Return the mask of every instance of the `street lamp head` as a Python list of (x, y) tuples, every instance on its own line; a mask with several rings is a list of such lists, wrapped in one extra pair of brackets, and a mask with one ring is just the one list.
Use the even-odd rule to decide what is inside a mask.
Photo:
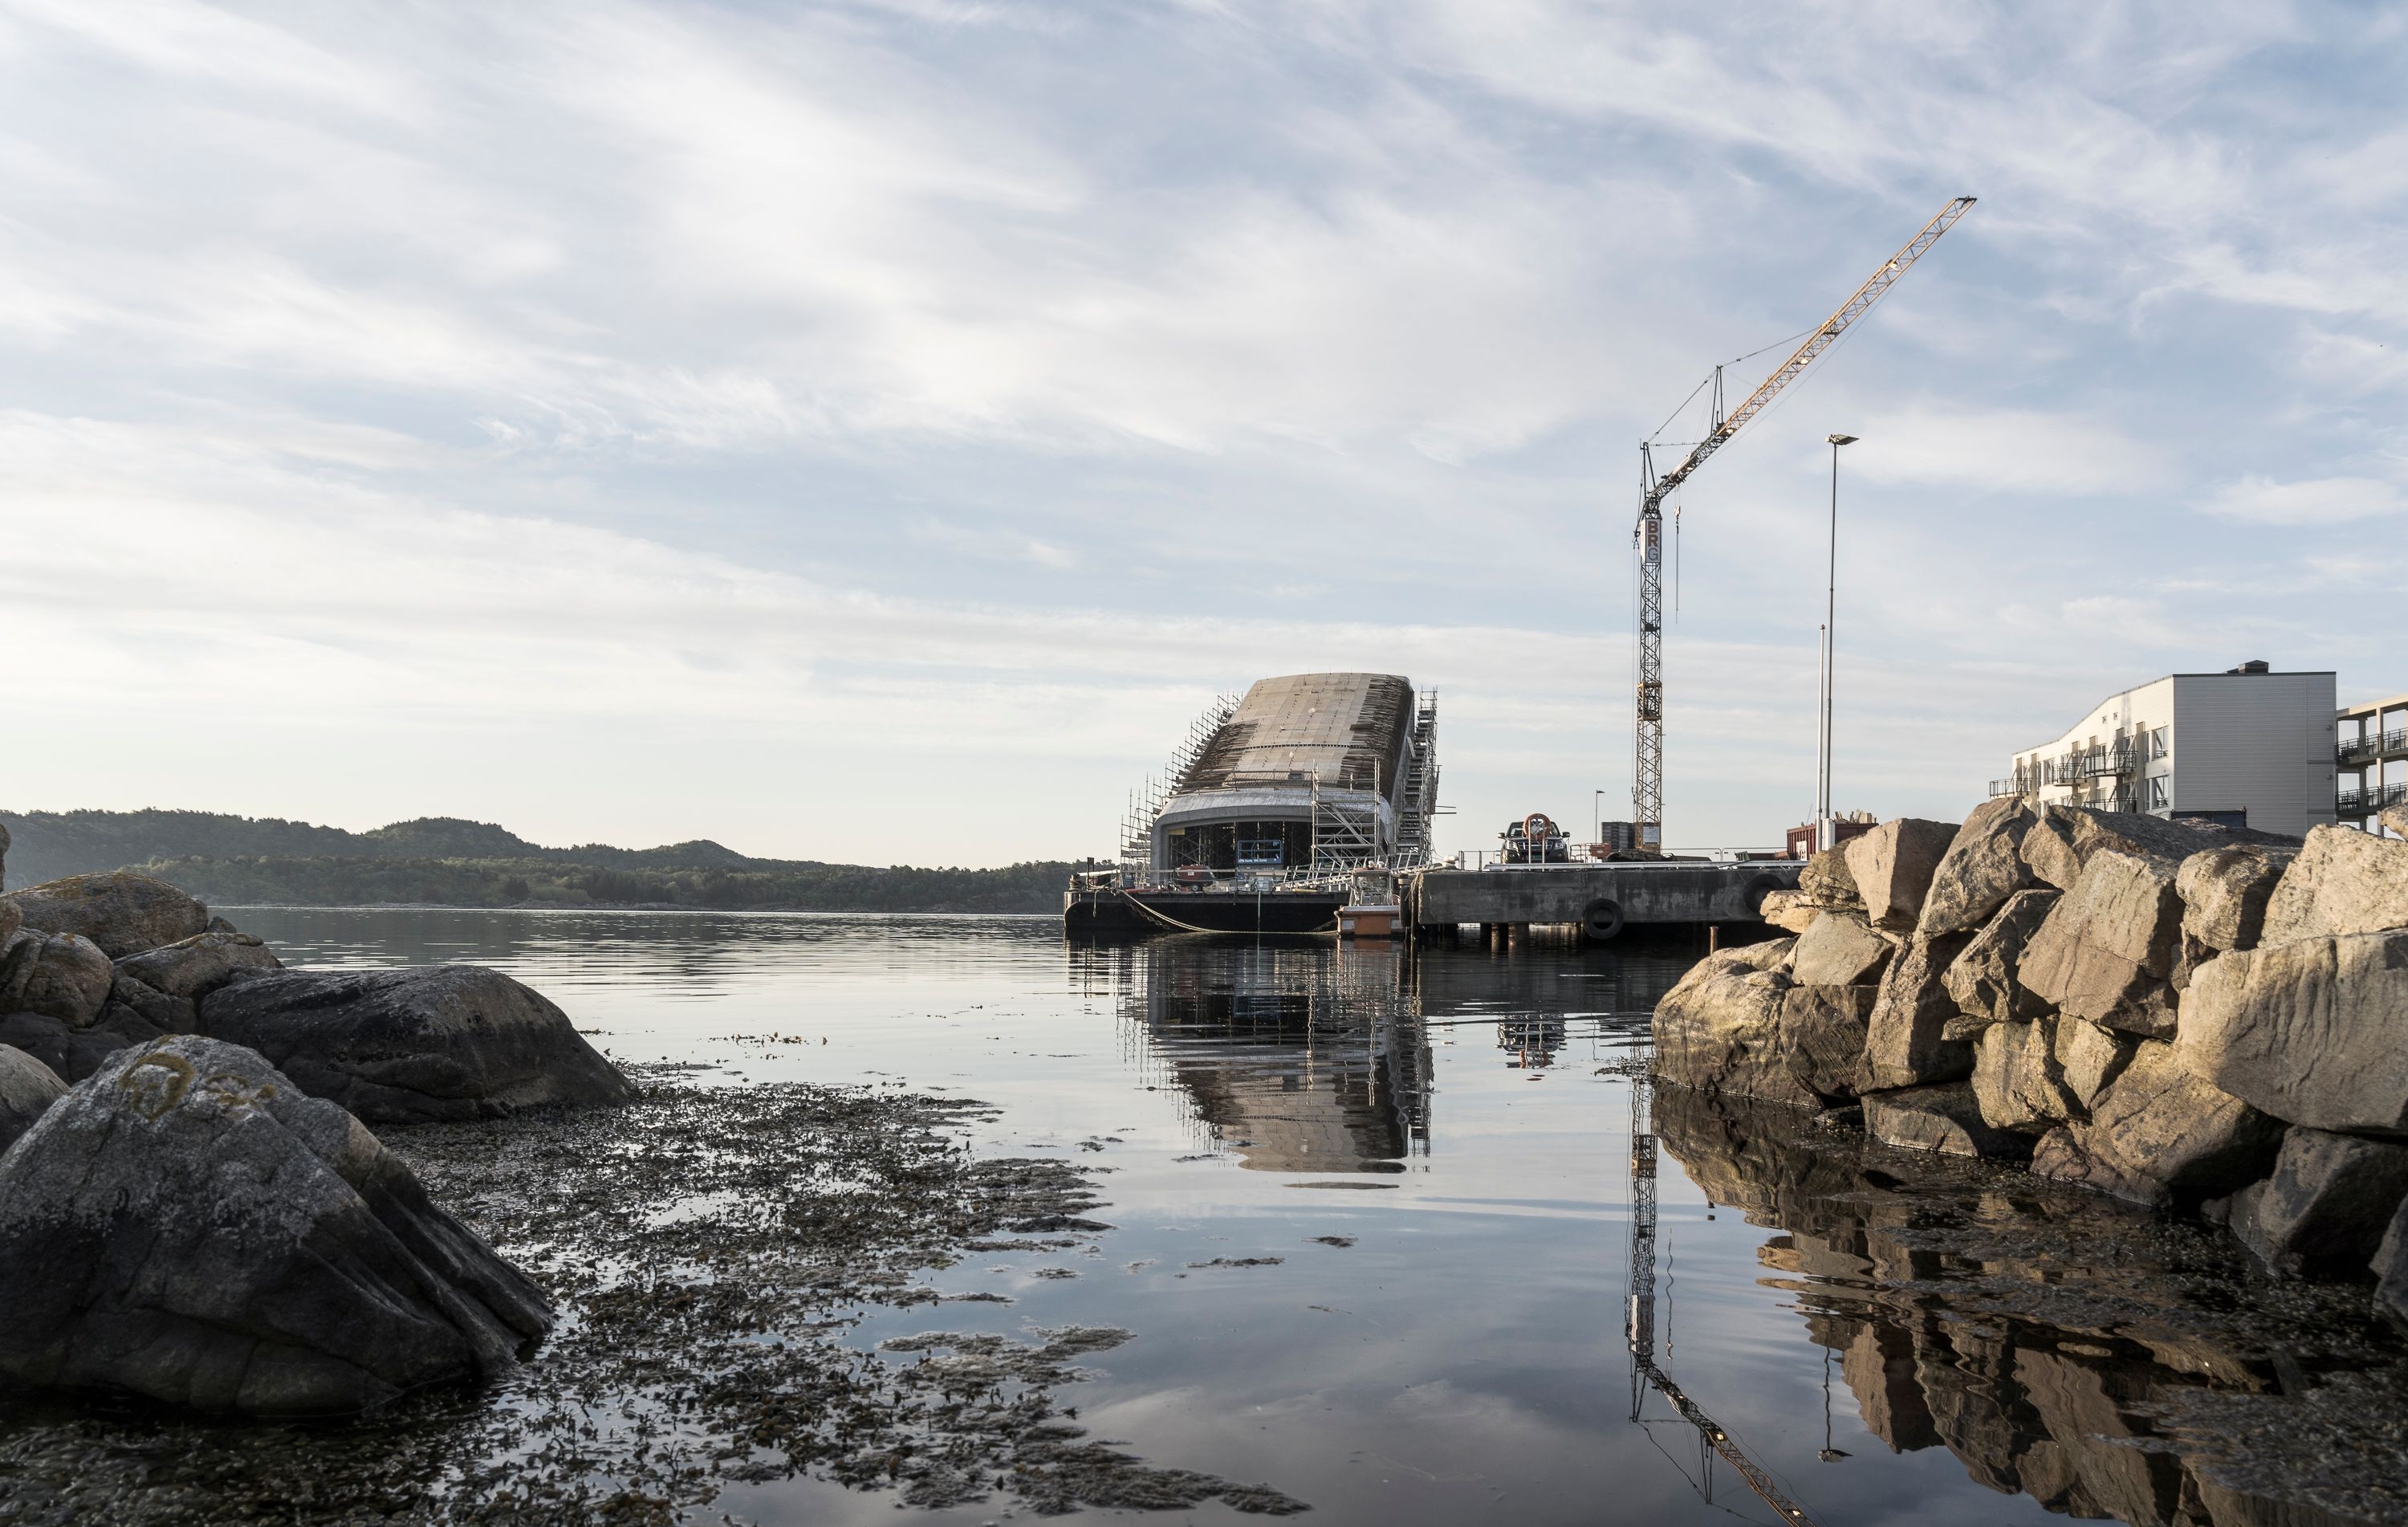
[(1859, 439), (1852, 435), (1842, 433), (1833, 433), (1828, 437), (1828, 443), (1834, 446), (1839, 446), (1856, 442)]

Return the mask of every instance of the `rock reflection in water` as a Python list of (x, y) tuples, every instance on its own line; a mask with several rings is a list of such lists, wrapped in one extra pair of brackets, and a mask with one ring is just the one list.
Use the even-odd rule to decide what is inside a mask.
[(1393, 945), (1236, 944), (1217, 941), (1166, 939), (1125, 950), (1134, 965), (1120, 988), (1124, 1021), (1150, 1036), (1154, 1059), (1192, 1101), (1198, 1123), (1248, 1169), (1289, 1173), (1401, 1173), (1409, 1157), (1428, 1152), (1430, 1054), (1426, 1035), (1410, 1012), (1401, 984), (1402, 956)]
[(1866, 1427), (1897, 1452), (1947, 1447), (1977, 1482), (2075, 1518), (2117, 1520), (2145, 1527), (2300, 1527), (2402, 1520), (2402, 1460), (2386, 1439), (2400, 1424), (2375, 1416), (2356, 1438), (2325, 1431), (2337, 1405), (2312, 1419), (2299, 1400), (2337, 1374), (2344, 1383), (2376, 1380), (2376, 1402), (2402, 1414), (2399, 1344), (2372, 1315), (2361, 1290), (2272, 1284), (2253, 1276), (2217, 1237), (2092, 1195), (2067, 1193), (1998, 1167), (1901, 1155), (1787, 1108), (1737, 1102), (1659, 1084), (1655, 1115), (1662, 1145), (1707, 1196), (1777, 1232), (1757, 1251), (1769, 1285), (1796, 1294), (1810, 1339), (1828, 1350)]

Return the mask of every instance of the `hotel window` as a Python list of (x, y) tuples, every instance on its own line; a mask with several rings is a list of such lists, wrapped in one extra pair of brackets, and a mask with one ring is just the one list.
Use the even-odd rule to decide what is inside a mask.
[(2147, 779), (2148, 809), (2166, 809), (2169, 805), (2169, 776), (2154, 776)]
[(2148, 756), (2154, 759), (2166, 757), (2170, 750), (2170, 727), (2160, 726), (2148, 732)]

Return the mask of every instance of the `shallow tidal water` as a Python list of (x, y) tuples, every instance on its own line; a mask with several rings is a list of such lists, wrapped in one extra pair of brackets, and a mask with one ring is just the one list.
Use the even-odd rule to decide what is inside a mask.
[[(1675, 1523), (1780, 1520), (1659, 1391), (1635, 1383), (1625, 1322), (1631, 1278), (1629, 1136), (1652, 1002), (1695, 958), (1684, 950), (1428, 947), (1419, 953), (1299, 940), (1065, 946), (1052, 919), (229, 908), (293, 965), (484, 962), (542, 988), (614, 1058), (709, 1065), (708, 1081), (859, 1083), (993, 1103), (972, 1144), (992, 1156), (1055, 1155), (1099, 1174), (1098, 1249), (976, 1253), (924, 1280), (944, 1293), (1001, 1293), (1012, 1302), (874, 1308), (846, 1339), (867, 1348), (922, 1333), (1125, 1327), (1135, 1338), (1080, 1361), (1087, 1377), (1058, 1391), (1084, 1427), (1154, 1465), (1270, 1485), (1329, 1523)], [(2283, 1516), (2199, 1462), (2257, 1418), (2184, 1409), (2183, 1402), (2256, 1401), (2338, 1365), (2388, 1372), (2397, 1347), (2347, 1294), (2276, 1315), (2324, 1335), (2295, 1351), (2218, 1326), (2287, 1296), (2243, 1280), (2219, 1240), (1971, 1166), (1919, 1191), (1791, 1116), (1736, 1115), (1662, 1088), (1650, 1102), (1660, 1151), (1654, 1331), (1659, 1369), (1814, 1522), (2017, 1524), (2068, 1515), (2135, 1521), (2320, 1524), (2398, 1517), (2300, 1507)], [(894, 1493), (808, 1478), (731, 1486), (694, 1520), (812, 1523), (1026, 1517), (1008, 1493), (945, 1511), (900, 1507)], [(2350, 1489), (2348, 1448), (2397, 1450), (2386, 1412), (2372, 1433), (2332, 1447), (2336, 1491)], [(1229, 1505), (1145, 1514), (1163, 1522), (1240, 1520)], [(2150, 1302), (2177, 1295), (2199, 1308), (2158, 1320)]]

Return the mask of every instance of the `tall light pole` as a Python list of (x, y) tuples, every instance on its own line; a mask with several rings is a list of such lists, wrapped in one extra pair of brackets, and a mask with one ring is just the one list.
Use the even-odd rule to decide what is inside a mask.
[(1823, 640), (1820, 794), (1817, 813), (1819, 847), (1827, 850), (1836, 846), (1836, 828), (1831, 807), (1833, 689), (1835, 670), (1837, 480), (1840, 448), (1859, 439), (1852, 435), (1833, 432), (1827, 439), (1832, 448), (1828, 561), (1827, 574), (1827, 615)]
[(1595, 834), (1592, 839), (1592, 843), (1602, 843), (1602, 832), (1601, 800), (1606, 791), (1601, 788), (1593, 791), (1593, 819), (1595, 823)]

